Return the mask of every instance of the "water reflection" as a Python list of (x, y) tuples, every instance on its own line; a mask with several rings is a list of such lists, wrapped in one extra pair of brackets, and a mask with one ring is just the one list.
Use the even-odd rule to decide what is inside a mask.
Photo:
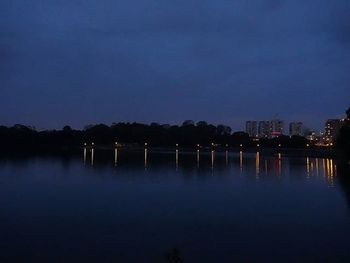
[(176, 161), (176, 170), (178, 170), (179, 160), (179, 151), (180, 150), (176, 149), (176, 159), (175, 157)]
[(350, 210), (350, 160), (346, 159), (342, 159), (344, 160), (339, 160), (335, 166), (335, 173), (337, 174), (337, 178), (340, 185), (346, 197), (349, 210)]
[(241, 151), (239, 152), (240, 166), (240, 170), (242, 173), (243, 169), (243, 151)]
[(199, 168), (200, 160), (200, 152), (201, 151), (197, 150), (197, 168)]
[(147, 169), (148, 157), (148, 151), (146, 147), (144, 150), (144, 165), (145, 169)]
[(114, 156), (115, 154), (114, 159), (114, 165), (117, 166), (118, 164), (118, 148), (115, 148), (115, 152)]
[[(80, 251), (83, 255), (67, 261), (78, 262), (99, 261), (118, 262), (153, 262), (155, 251), (163, 251), (179, 242), (187, 253), (192, 250), (199, 251), (200, 256), (187, 262), (201, 262), (208, 256), (208, 262), (241, 262), (245, 259), (223, 258), (234, 246), (238, 252), (244, 251), (243, 256), (257, 254), (255, 258), (247, 258), (249, 262), (268, 261), (257, 257), (274, 247), (275, 251), (285, 251), (287, 243), (295, 251), (303, 251), (305, 258), (299, 262), (319, 262), (328, 257), (330, 262), (349, 262), (345, 260), (332, 260), (331, 255), (348, 255), (347, 250), (350, 228), (344, 195), (350, 206), (350, 173), (349, 164), (337, 162), (333, 159), (306, 157), (292, 157), (266, 154), (262, 151), (226, 152), (206, 150), (189, 152), (169, 150), (161, 153), (142, 148), (132, 153), (123, 148), (104, 150), (86, 148), (67, 158), (69, 166), (61, 168), (66, 156), (46, 156), (38, 158), (21, 166), (15, 161), (0, 160), (1, 225), (2, 241), (2, 258), (6, 255), (9, 259), (14, 255), (31, 255), (31, 251), (38, 251), (50, 259), (58, 241), (64, 245), (63, 250), (69, 252)], [(181, 253), (176, 250), (171, 250), (166, 256), (179, 262)], [(282, 253), (281, 258), (273, 258), (270, 262), (282, 262), (292, 253)], [(88, 246), (96, 256), (92, 261), (83, 250)], [(214, 256), (205, 254), (207, 246), (218, 250)], [(134, 255), (143, 254), (138, 258), (119, 258), (121, 254)], [(27, 262), (23, 260), (0, 260), (2, 262)], [(311, 253), (319, 256), (314, 260), (308, 260)], [(139, 253), (135, 253), (135, 247), (145, 248)], [(179, 172), (175, 172), (174, 159), (178, 164)], [(157, 237), (151, 245), (148, 238), (153, 236)], [(40, 262), (40, 258), (35, 258), (29, 262)], [(275, 176), (279, 170), (283, 171), (280, 177)], [(336, 188), (327, 188), (327, 184), (334, 185)], [(37, 240), (45, 240), (44, 246)], [(111, 259), (105, 257), (114, 252)], [(285, 240), (285, 242), (274, 242), (274, 240)], [(90, 156), (94, 167), (90, 166)], [(102, 239), (106, 242), (95, 242)]]
[(85, 148), (84, 146), (83, 152), (84, 166), (86, 164), (87, 152), (86, 146)]
[(256, 159), (255, 163), (256, 173), (256, 178), (259, 179), (260, 167), (260, 153), (258, 152), (256, 152)]
[[(290, 169), (293, 164), (294, 160), (304, 160), (302, 164), (304, 167), (304, 174), (306, 179), (310, 179), (313, 177), (320, 177), (324, 178), (328, 185), (332, 188), (335, 184), (335, 179), (337, 175), (337, 165), (333, 159), (327, 158), (313, 158), (309, 157), (299, 158), (282, 158), (281, 152), (274, 156), (268, 155), (263, 155), (258, 151), (254, 153), (245, 153), (241, 150), (238, 155), (239, 161), (233, 162), (234, 165), (229, 165), (229, 153), (226, 149), (224, 152), (217, 152), (213, 150), (206, 152), (201, 153), (199, 149), (195, 151), (196, 161), (193, 160), (193, 154), (180, 153), (177, 148), (175, 151), (175, 169), (180, 170), (179, 162), (181, 157), (181, 168), (183, 171), (191, 167), (201, 168), (210, 167), (212, 171), (218, 171), (224, 169), (237, 169), (242, 173), (254, 173), (256, 179), (261, 178), (261, 172), (264, 171), (265, 176), (272, 174), (282, 176), (286, 176), (286, 169)], [(83, 161), (84, 165), (88, 162), (94, 167), (96, 160), (95, 148), (85, 148), (83, 150)], [(159, 165), (166, 166), (165, 160), (168, 158), (166, 153), (152, 153), (152, 167)], [(107, 163), (107, 158), (103, 157), (112, 154), (105, 151), (99, 151), (98, 158), (98, 164), (103, 162)], [(114, 166), (120, 166), (119, 159), (121, 149), (116, 147), (114, 150)], [(149, 152), (147, 148), (144, 148), (143, 155), (145, 170), (149, 165)], [(128, 159), (129, 163), (140, 161), (140, 156), (136, 154)], [(238, 154), (232, 153), (233, 157)], [(126, 155), (131, 154), (126, 152)]]
[(91, 164), (93, 167), (94, 163), (94, 148), (92, 148), (91, 151)]
[(278, 175), (280, 176), (282, 172), (282, 160), (281, 153), (278, 153)]
[(337, 176), (336, 165), (335, 161), (333, 159), (325, 158), (321, 160), (319, 159), (321, 158), (314, 158), (306, 157), (305, 160), (306, 178), (317, 177), (322, 176), (330, 187), (334, 187), (335, 183), (335, 177)]

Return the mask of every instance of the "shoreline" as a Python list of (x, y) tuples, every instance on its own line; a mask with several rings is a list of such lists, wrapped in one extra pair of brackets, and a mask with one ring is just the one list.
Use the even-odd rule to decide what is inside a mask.
[[(143, 152), (146, 148), (149, 153), (174, 153), (177, 149), (179, 153), (187, 153), (185, 154), (196, 153), (198, 149), (202, 153), (209, 153), (213, 151), (220, 153), (240, 153), (241, 151), (245, 153), (254, 153), (259, 152), (260, 154), (273, 156), (279, 154), (281, 154), (290, 157), (308, 157), (333, 158), (337, 159), (345, 157), (340, 152), (333, 148), (331, 149), (318, 149), (312, 148), (308, 149), (292, 148), (252, 147), (203, 147), (199, 148), (193, 147), (153, 147), (149, 146), (145, 147), (139, 146), (117, 146), (118, 150), (130, 152)], [(0, 149), (0, 157), (3, 157), (17, 155), (39, 155), (50, 154), (54, 155), (59, 154), (80, 154), (85, 149), (107, 152), (108, 151), (113, 151), (117, 148), (114, 146), (97, 145), (93, 146), (60, 146), (54, 147), (42, 146), (3, 148)]]

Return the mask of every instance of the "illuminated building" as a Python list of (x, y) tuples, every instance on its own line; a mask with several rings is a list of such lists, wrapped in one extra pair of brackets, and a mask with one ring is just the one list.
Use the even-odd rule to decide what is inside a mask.
[(306, 139), (308, 139), (310, 141), (317, 141), (318, 139), (318, 138), (315, 131), (310, 131), (305, 134), (306, 135)]
[(326, 144), (334, 142), (341, 127), (342, 127), (344, 120), (338, 119), (328, 119), (325, 124), (325, 130), (324, 139)]

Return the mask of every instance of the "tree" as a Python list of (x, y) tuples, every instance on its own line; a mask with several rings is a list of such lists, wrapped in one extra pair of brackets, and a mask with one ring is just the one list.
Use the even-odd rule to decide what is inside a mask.
[(336, 141), (336, 145), (337, 149), (341, 151), (343, 153), (348, 156), (350, 156), (350, 113), (350, 106), (346, 111), (347, 117), (348, 119), (344, 121), (344, 123), (339, 132)]
[(208, 126), (208, 123), (205, 121), (201, 121), (197, 122), (196, 126), (199, 127), (204, 127)]
[(182, 125), (183, 126), (190, 126), (194, 125), (194, 121), (192, 120), (185, 120)]
[(72, 128), (68, 125), (67, 125), (63, 127), (63, 131), (66, 132), (71, 132), (72, 130)]
[(217, 134), (220, 135), (230, 135), (231, 133), (231, 128), (228, 126), (220, 124), (220, 125), (217, 126)]

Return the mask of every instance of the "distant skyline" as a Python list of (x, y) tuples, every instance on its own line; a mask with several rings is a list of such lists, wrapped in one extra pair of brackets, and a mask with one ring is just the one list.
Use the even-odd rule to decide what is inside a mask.
[(56, 1), (34, 0), (0, 1), (0, 125), (12, 125), (18, 123), (35, 126), (39, 129), (58, 129), (67, 124), (75, 128), (81, 128), (88, 124), (120, 122), (163, 123), (180, 124), (187, 119), (231, 126), (233, 130), (244, 130), (246, 120), (269, 120), (277, 117), (288, 123), (292, 121), (301, 121), (311, 129), (321, 130), (327, 118), (342, 118), (350, 104), (350, 0), (327, 1), (296, 0), (206, 1), (183, 0), (177, 1), (153, 1), (146, 0), (130, 1), (64, 0)]

